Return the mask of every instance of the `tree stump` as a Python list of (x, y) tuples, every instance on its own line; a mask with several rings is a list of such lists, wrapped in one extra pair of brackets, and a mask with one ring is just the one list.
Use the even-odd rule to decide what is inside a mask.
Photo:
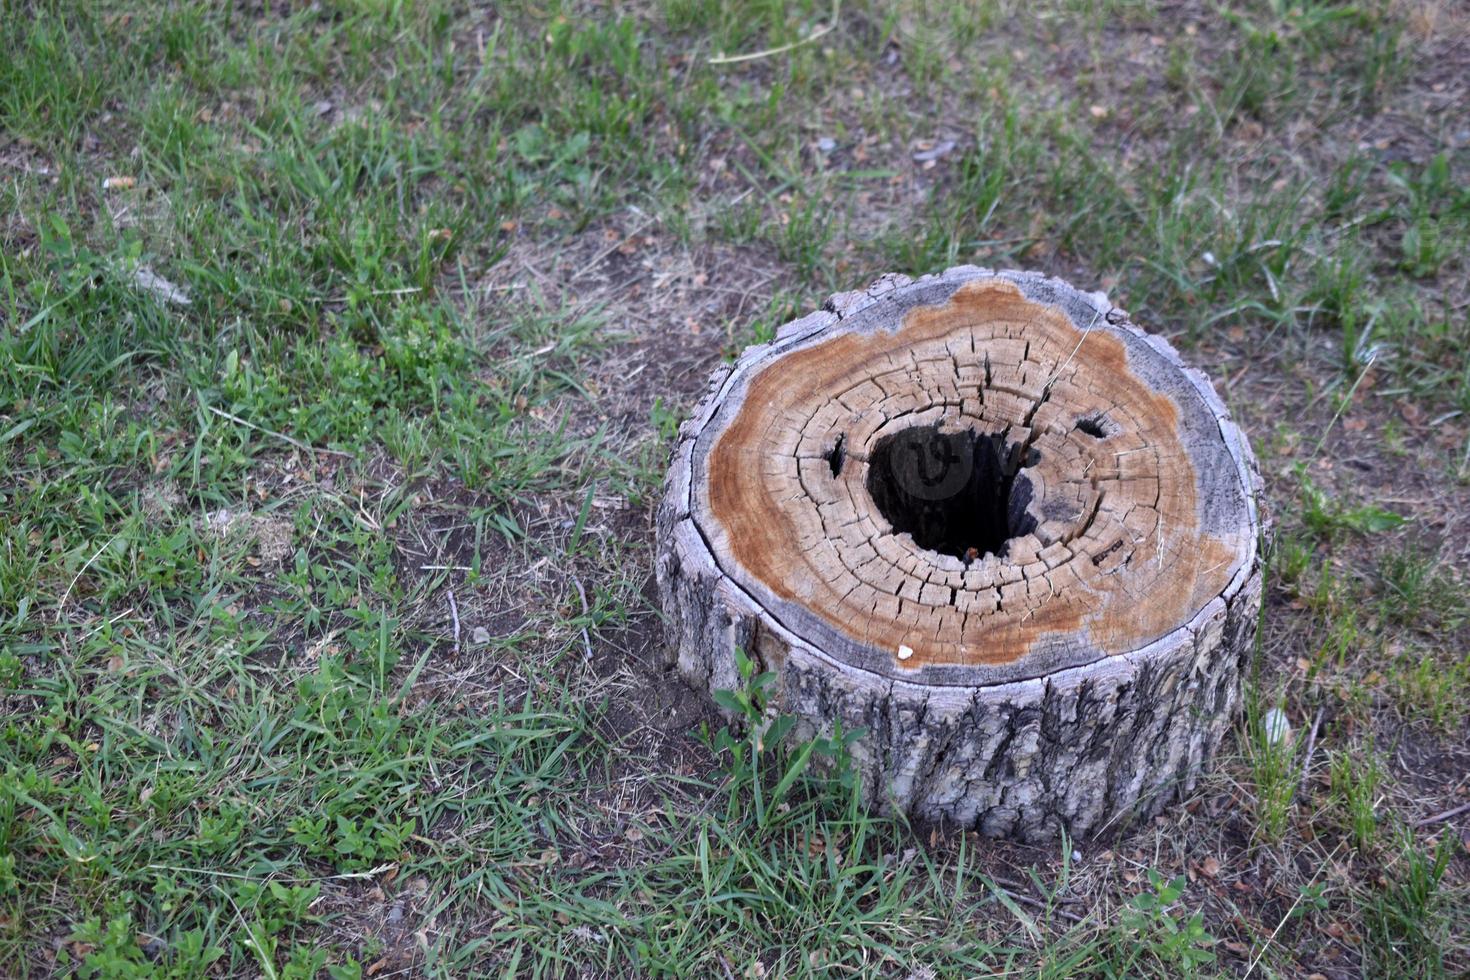
[(776, 676), (769, 711), (795, 716), (799, 735), (865, 728), (853, 754), (870, 803), (1028, 842), (1100, 832), (1131, 817), (1154, 815), (1174, 794), (1187, 791), (1231, 722), (1260, 607), (1262, 522), (1256, 505), (1259, 477), (1251, 450), (1204, 375), (1184, 366), (1169, 343), (1142, 332), (1104, 298), (1039, 275), (961, 267), (917, 280), (888, 275), (861, 292), (841, 294), (714, 374), (708, 395), (682, 428), (657, 520), (657, 575), (671, 654), (690, 683), (709, 690), (737, 688), (736, 647)]

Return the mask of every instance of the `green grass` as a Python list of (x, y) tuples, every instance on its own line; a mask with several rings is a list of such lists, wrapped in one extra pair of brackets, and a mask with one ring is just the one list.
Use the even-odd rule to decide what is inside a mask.
[[(1470, 510), (1470, 158), (1451, 118), (1422, 106), (1458, 97), (1455, 50), (1399, 4), (1249, 1), (1166, 10), (1151, 2), (921, 4), (671, 0), (626, 6), (389, 0), (263, 5), (0, 3), (0, 918), (0, 973), (23, 976), (866, 975), (1454, 975), (1470, 968), (1464, 816), (1422, 822), (1459, 804), (1470, 690), (1463, 514)], [(861, 811), (837, 770), (804, 765), (806, 747), (731, 735), (654, 663), (658, 621), (649, 599), (649, 518), (676, 427), (718, 360), (880, 271), (932, 272), (957, 262), (1041, 268), (1109, 293), (1207, 369), (1260, 448), (1278, 532), (1246, 720), (1209, 780), (1162, 823), (1112, 839), (1024, 851)], [(1262, 717), (1278, 705), (1293, 730), (1270, 740)], [(912, 155), (945, 139), (954, 147), (927, 164)], [(796, 45), (748, 62), (710, 58)]]

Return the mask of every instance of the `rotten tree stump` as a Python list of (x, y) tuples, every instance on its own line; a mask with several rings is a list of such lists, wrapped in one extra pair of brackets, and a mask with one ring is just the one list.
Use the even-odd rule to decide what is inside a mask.
[(1256, 504), (1259, 476), (1249, 446), (1203, 374), (1184, 366), (1169, 343), (1142, 332), (1104, 298), (1042, 276), (961, 267), (917, 280), (888, 275), (865, 291), (841, 294), (714, 375), (708, 395), (682, 429), (657, 520), (657, 574), (672, 656), (689, 682), (709, 690), (737, 688), (736, 647), (777, 675), (769, 710), (798, 718), (798, 734), (865, 728), (853, 752), (870, 803), (1026, 841), (1092, 833), (1159, 810), (1174, 795), (1188, 791), (1231, 721), (1260, 606), (1262, 525)]

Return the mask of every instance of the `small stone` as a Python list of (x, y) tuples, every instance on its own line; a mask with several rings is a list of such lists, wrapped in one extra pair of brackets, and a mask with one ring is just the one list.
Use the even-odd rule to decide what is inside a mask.
[(186, 292), (174, 283), (159, 275), (146, 265), (140, 265), (132, 272), (132, 283), (136, 288), (149, 293), (165, 303), (183, 306), (189, 306), (191, 301)]
[(471, 632), (471, 642), (476, 645), (483, 645), (488, 643), (490, 639), (490, 634), (488, 629), (482, 626), (476, 626)]
[(835, 150), (837, 145), (835, 140), (830, 137), (823, 137), (818, 140), (816, 146), (820, 153), (829, 154)]
[(1278, 708), (1272, 708), (1265, 715), (1263, 721), (1263, 727), (1265, 735), (1269, 743), (1274, 745), (1289, 741), (1292, 735), (1292, 728), (1284, 712)]
[(900, 660), (906, 660), (912, 657), (914, 651), (912, 648), (906, 645), (900, 645), (898, 648), (897, 655)]

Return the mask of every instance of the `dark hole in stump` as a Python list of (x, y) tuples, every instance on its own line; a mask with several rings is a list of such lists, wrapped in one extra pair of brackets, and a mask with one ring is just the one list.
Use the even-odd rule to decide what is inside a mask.
[(909, 532), (920, 547), (971, 561), (986, 554), (1005, 555), (1008, 540), (1033, 531), (1036, 522), (1024, 512), (1031, 499), (1031, 484), (1020, 471), (1040, 460), (1040, 452), (1007, 442), (1003, 436), (965, 431), (942, 433), (936, 425), (904, 429), (879, 439), (870, 456), (866, 486), (876, 505), (896, 533)]
[(1107, 434), (1103, 424), (1102, 416), (1079, 418), (1076, 423), (1075, 428), (1094, 438), (1105, 438)]
[(839, 435), (832, 449), (826, 454), (825, 458), (828, 463), (833, 477), (840, 475), (845, 459), (845, 453), (844, 449), (845, 435)]

